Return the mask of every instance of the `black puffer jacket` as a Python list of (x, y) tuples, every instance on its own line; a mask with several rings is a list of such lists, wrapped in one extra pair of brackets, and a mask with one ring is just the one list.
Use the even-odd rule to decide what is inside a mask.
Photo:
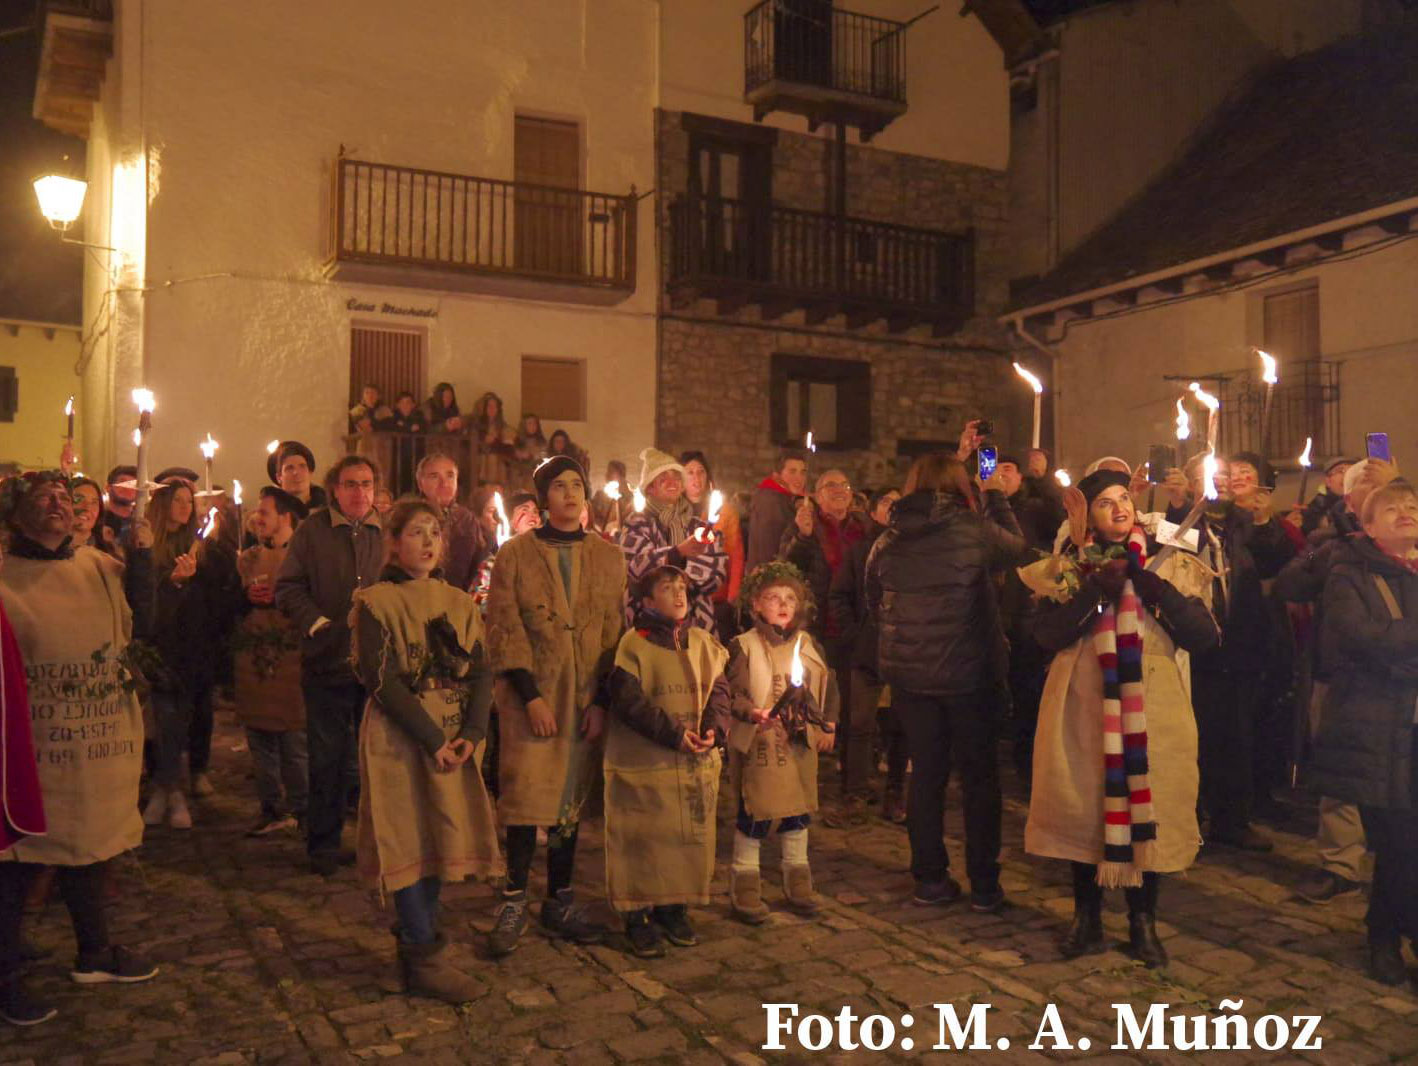
[(883, 681), (904, 691), (937, 696), (961, 695), (1001, 686), (1008, 656), (990, 571), (1026, 562), (1030, 554), (1006, 499), (1000, 492), (986, 492), (984, 516), (971, 511), (959, 496), (921, 491), (900, 499), (893, 509), (891, 523), (873, 547), (866, 568), (866, 604), (879, 623), (878, 667)]
[[(1331, 680), (1320, 717), (1310, 783), (1323, 795), (1366, 806), (1406, 809), (1418, 802), (1411, 793), (1414, 723), (1418, 700), (1418, 576), (1382, 552), (1370, 539), (1362, 537), (1340, 547), (1324, 589), (1321, 641)], [(1381, 579), (1392, 593), (1402, 618), (1395, 620), (1376, 582)]]

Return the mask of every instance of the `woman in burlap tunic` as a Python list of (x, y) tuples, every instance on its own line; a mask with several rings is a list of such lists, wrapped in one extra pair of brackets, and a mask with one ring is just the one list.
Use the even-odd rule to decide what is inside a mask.
[(0, 574), (0, 595), (24, 664), (29, 706), (0, 707), (0, 715), (29, 714), (45, 824), (19, 827), (31, 830), (0, 855), (0, 1017), (19, 1025), (33, 1025), (54, 1016), (54, 1009), (29, 999), (21, 982), (20, 923), (28, 885), (44, 866), (56, 866), (58, 886), (72, 920), (79, 951), (70, 976), (80, 984), (143, 981), (155, 975), (158, 968), (110, 942), (103, 888), (107, 861), (141, 844), (143, 829), (137, 806), (143, 742), (142, 715), (124, 659), (135, 621), (127, 597), (139, 606), (138, 626), (144, 632), (152, 621), (151, 534), (145, 520), (136, 519), (130, 532), (127, 568), (93, 547), (70, 548), (73, 513), (69, 484), (58, 472), (14, 476), (0, 487), (0, 517), (10, 529), (9, 551)]
[(1032, 626), (1036, 641), (1054, 656), (1043, 695), (1033, 754), (1033, 786), (1025, 836), (1026, 852), (1072, 862), (1075, 920), (1060, 949), (1068, 958), (1107, 950), (1100, 920), (1103, 887), (1125, 886), (1129, 910), (1130, 944), (1134, 955), (1149, 966), (1166, 965), (1166, 953), (1154, 930), (1159, 874), (1185, 870), (1195, 858), (1200, 840), (1195, 810), (1198, 790), (1197, 731), (1185, 669), (1178, 662), (1179, 649), (1201, 651), (1216, 644), (1219, 632), (1203, 599), (1184, 593), (1209, 583), (1193, 573), (1200, 564), (1184, 552), (1173, 554), (1153, 573), (1142, 565), (1156, 546), (1138, 524), (1125, 473), (1099, 470), (1065, 496), (1078, 528), (1087, 524), (1091, 540), (1082, 555), (1054, 556), (1019, 571), (1022, 579), (1039, 597)]
[(715, 744), (729, 715), (730, 691), (723, 671), (728, 653), (709, 632), (692, 624), (689, 575), (677, 567), (663, 565), (645, 574), (638, 587), (636, 625), (621, 638), (609, 682), (607, 737), (604, 762), (607, 898), (623, 917), (633, 952), (644, 958), (664, 955), (664, 938), (683, 948), (699, 943), (688, 918), (687, 905), (707, 903), (714, 868), (716, 813), (722, 760)]
[(755, 925), (769, 916), (761, 894), (760, 845), (776, 824), (782, 856), (783, 891), (788, 905), (803, 915), (815, 913), (818, 905), (807, 857), (808, 826), (818, 806), (818, 753), (833, 750), (835, 733), (810, 723), (802, 736), (791, 738), (781, 717), (769, 718), (773, 705), (789, 686), (795, 649), (801, 658), (804, 674), (800, 698), (830, 726), (837, 721), (837, 689), (820, 648), (805, 629), (812, 601), (798, 570), (786, 562), (760, 565), (743, 583), (743, 599), (753, 608), (754, 628), (733, 640), (727, 672), (732, 694), (732, 721), (728, 737), (730, 781), (738, 797), (734, 851), (731, 873), (731, 902), (734, 916)]
[(499, 720), (499, 813), (507, 831), (507, 880), (490, 937), (490, 949), (500, 956), (514, 950), (527, 922), (526, 887), (539, 826), (549, 832), (547, 897), (539, 918), (548, 934), (591, 944), (605, 934), (576, 908), (571, 889), (577, 825), (599, 763), (604, 711), (595, 698), (610, 668), (621, 629), (626, 566), (619, 548), (581, 529), (580, 518), (586, 504), (586, 477), (577, 462), (559, 455), (543, 462), (533, 474), (538, 497), (548, 522), (503, 544), (496, 557), (486, 611), (490, 657), (496, 674), (495, 697)]
[(369, 692), (359, 739), (361, 792), (357, 842), (359, 872), (381, 895), (392, 893), (399, 920), (396, 931), (404, 990), (457, 1003), (476, 998), (484, 989), (452, 964), (438, 920), (438, 898), (442, 883), (500, 875), (502, 868), (493, 809), (480, 772), (480, 747), (486, 733), (490, 691), (479, 617), (471, 596), (443, 582), (435, 571), (443, 549), (441, 518), (433, 506), (419, 499), (397, 503), (385, 528), (391, 562), (378, 583), (355, 593), (350, 623), (355, 671)]

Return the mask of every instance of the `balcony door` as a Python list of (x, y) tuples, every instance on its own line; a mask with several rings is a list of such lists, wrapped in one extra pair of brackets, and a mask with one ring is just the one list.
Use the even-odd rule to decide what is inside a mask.
[(699, 206), (697, 239), (704, 264), (714, 274), (747, 280), (766, 281), (771, 252), (771, 146), (705, 132), (694, 132), (690, 138), (689, 194), (692, 202)]
[(581, 131), (577, 122), (519, 115), (515, 117), (514, 140), (515, 219), (514, 240), (514, 262), (518, 270), (564, 276), (581, 274), (583, 241), (581, 181)]
[(833, 0), (777, 0), (774, 11), (774, 75), (781, 80), (827, 87), (832, 86), (833, 28)]

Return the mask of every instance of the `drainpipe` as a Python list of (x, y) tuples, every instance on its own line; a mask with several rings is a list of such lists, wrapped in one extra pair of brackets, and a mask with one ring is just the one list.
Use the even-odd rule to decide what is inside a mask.
[(1022, 314), (1010, 317), (1009, 322), (1015, 334), (1050, 360), (1050, 379), (1053, 390), (1053, 412), (1051, 442), (1053, 459), (1057, 467), (1061, 464), (1061, 411), (1058, 368), (1061, 355), (1057, 350), (1045, 344), (1024, 328)]

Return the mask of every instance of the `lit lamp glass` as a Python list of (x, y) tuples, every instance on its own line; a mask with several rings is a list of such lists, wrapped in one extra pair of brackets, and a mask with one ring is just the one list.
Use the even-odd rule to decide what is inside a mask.
[(48, 175), (35, 180), (34, 185), (41, 212), (53, 228), (65, 231), (76, 221), (81, 211), (86, 192), (87, 183), (81, 180), (55, 175)]

